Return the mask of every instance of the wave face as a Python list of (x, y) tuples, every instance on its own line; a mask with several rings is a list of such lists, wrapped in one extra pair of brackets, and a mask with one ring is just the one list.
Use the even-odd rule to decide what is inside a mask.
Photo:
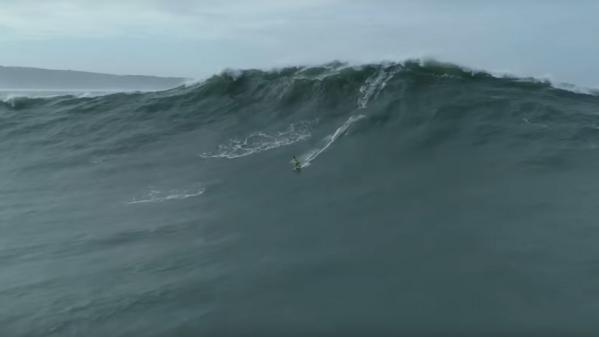
[[(0, 333), (9, 336), (129, 336), (346, 335), (357, 332), (394, 335), (498, 335), (517, 332), (543, 335), (599, 332), (596, 281), (599, 234), (597, 227), (599, 191), (599, 97), (559, 90), (542, 81), (495, 77), (439, 62), (410, 62), (355, 66), (333, 63), (317, 67), (294, 67), (271, 71), (228, 71), (192, 86), (162, 92), (115, 94), (97, 97), (10, 98), (0, 102), (0, 176), (0, 262)], [(301, 173), (294, 172), (289, 162), (294, 154), (302, 164)]]

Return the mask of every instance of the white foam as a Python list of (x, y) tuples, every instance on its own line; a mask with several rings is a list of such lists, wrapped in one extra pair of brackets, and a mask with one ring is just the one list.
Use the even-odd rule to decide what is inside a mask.
[(236, 81), (244, 75), (244, 70), (240, 69), (233, 69), (230, 68), (223, 70), (221, 74), (223, 76), (227, 76), (231, 77), (234, 81)]
[(134, 198), (126, 204), (157, 203), (172, 200), (182, 200), (202, 195), (205, 191), (204, 187), (201, 186), (191, 190), (171, 190), (166, 192), (162, 192), (159, 190), (152, 190), (145, 195), (140, 198)]
[(293, 144), (308, 139), (311, 135), (309, 126), (314, 122), (302, 122), (292, 124), (286, 129), (278, 132), (270, 133), (262, 131), (252, 133), (243, 139), (231, 139), (225, 144), (219, 145), (218, 151), (211, 153), (204, 153), (200, 154), (200, 158), (217, 158), (234, 159), (247, 156), (258, 153)]
[(325, 151), (340, 137), (348, 130), (351, 125), (367, 116), (361, 114), (352, 116), (351, 116), (339, 127), (334, 132), (323, 139), (323, 144), (319, 147), (310, 151), (307, 153), (300, 156), (300, 160), (302, 168), (310, 166), (312, 161)]
[(21, 96), (10, 94), (9, 94), (4, 97), (0, 98), (0, 101), (7, 104), (8, 105), (13, 108), (15, 108), (15, 100), (19, 98)]
[(560, 82), (562, 83), (552, 83), (552, 84), (555, 88), (572, 92), (578, 94), (590, 95), (595, 96), (599, 96), (599, 89), (581, 87), (573, 84)]
[(552, 74), (545, 74), (541, 76), (527, 77), (522, 76), (510, 71), (488, 71), (487, 73), (493, 77), (499, 79), (510, 79), (522, 83), (529, 83), (546, 84), (556, 89), (567, 91), (577, 94), (589, 95), (594, 96), (599, 96), (599, 87), (587, 87), (565, 82), (559, 82)]
[(365, 109), (370, 101), (376, 98), (385, 87), (390, 79), (391, 80), (401, 69), (398, 67), (391, 67), (391, 70), (389, 72), (385, 67), (381, 67), (378, 72), (367, 78), (363, 85), (359, 88), (360, 95), (357, 102), (358, 108)]
[(315, 69), (311, 66), (304, 67), (298, 71), (296, 73), (293, 77), (293, 80), (316, 80), (320, 81), (324, 80), (329, 77), (337, 75), (342, 71), (346, 69), (353, 67), (347, 64), (346, 64), (329, 64), (327, 65), (321, 66), (327, 70), (315, 76), (311, 76), (306, 74), (306, 72)]

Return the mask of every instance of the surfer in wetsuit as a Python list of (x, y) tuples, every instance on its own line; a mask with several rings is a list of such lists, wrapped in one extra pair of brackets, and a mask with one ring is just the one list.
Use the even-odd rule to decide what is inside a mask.
[(293, 158), (292, 159), (291, 162), (295, 171), (299, 172), (301, 169), (301, 164), (299, 160), (297, 159), (295, 155), (291, 157)]

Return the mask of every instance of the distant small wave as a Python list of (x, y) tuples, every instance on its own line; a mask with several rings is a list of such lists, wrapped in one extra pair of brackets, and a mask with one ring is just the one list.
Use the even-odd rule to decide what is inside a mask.
[(102, 90), (94, 91), (96, 90), (87, 91), (74, 89), (72, 90), (0, 90), (0, 101), (9, 102), (18, 99), (51, 99), (59, 97), (70, 96), (78, 98), (84, 98), (104, 96), (119, 93), (134, 93), (138, 91), (126, 90), (127, 91), (119, 90)]
[(274, 149), (279, 147), (286, 146), (305, 140), (311, 137), (310, 126), (314, 122), (301, 122), (292, 124), (286, 130), (270, 133), (261, 131), (252, 133), (243, 139), (231, 139), (225, 144), (219, 145), (218, 151), (211, 153), (202, 153), (199, 157), (206, 158), (219, 158), (234, 159)]
[(172, 200), (182, 200), (202, 195), (205, 191), (205, 188), (201, 186), (193, 189), (181, 190), (170, 190), (165, 192), (158, 190), (152, 190), (143, 196), (139, 198), (134, 198), (126, 204), (130, 204), (157, 203)]

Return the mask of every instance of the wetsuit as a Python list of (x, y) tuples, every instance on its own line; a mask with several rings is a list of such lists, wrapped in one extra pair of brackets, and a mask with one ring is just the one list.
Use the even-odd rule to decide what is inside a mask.
[(294, 169), (299, 171), (301, 168), (301, 163), (295, 158), (293, 158), (292, 161), (294, 168)]

